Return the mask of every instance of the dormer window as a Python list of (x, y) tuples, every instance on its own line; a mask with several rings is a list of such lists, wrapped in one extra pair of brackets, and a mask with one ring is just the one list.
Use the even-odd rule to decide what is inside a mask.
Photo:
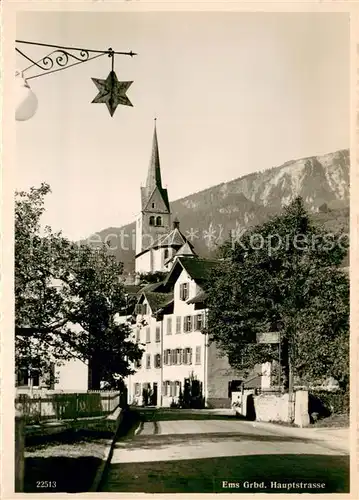
[(159, 215), (156, 219), (156, 226), (162, 226), (162, 217), (160, 216)]
[(154, 226), (155, 224), (155, 218), (154, 216), (150, 216), (149, 220), (149, 224), (150, 226)]
[(170, 250), (166, 249), (164, 251), (164, 259), (167, 259), (169, 256), (169, 251)]

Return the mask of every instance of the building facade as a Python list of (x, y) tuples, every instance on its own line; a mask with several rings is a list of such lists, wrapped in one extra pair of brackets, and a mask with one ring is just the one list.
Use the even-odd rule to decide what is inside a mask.
[(202, 394), (207, 406), (218, 407), (230, 407), (230, 396), (228, 389), (230, 382), (238, 377), (235, 371), (230, 367), (226, 358), (221, 356), (214, 344), (209, 344), (206, 328), (207, 309), (205, 303), (205, 293), (202, 286), (210, 271), (218, 262), (199, 258), (195, 256), (176, 256), (171, 269), (163, 282), (144, 287), (139, 294), (135, 317), (134, 337), (144, 350), (141, 363), (133, 368), (137, 371), (128, 378), (128, 404), (142, 405), (147, 404), (168, 407), (173, 403), (177, 403), (186, 379), (196, 379), (200, 384)]

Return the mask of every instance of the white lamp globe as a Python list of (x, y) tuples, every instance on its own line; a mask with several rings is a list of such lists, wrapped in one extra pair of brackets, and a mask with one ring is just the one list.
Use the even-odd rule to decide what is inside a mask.
[(33, 117), (37, 109), (38, 105), (38, 101), (36, 96), (31, 89), (29, 85), (19, 72), (16, 72), (15, 76), (16, 90), (16, 104), (15, 117), (17, 121), (24, 121), (28, 120)]

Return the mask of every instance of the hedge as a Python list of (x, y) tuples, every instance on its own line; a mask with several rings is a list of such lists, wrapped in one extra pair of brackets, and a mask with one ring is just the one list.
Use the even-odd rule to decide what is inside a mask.
[(309, 414), (317, 413), (321, 416), (328, 416), (332, 414), (342, 414), (349, 413), (350, 404), (349, 397), (349, 392), (337, 391), (333, 392), (321, 390), (312, 390), (309, 394)]

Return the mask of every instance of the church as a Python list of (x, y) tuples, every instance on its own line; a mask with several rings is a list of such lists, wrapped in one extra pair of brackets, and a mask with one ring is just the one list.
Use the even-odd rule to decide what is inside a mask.
[(156, 120), (155, 122), (151, 155), (148, 170), (146, 184), (141, 190), (141, 211), (136, 221), (136, 246), (135, 269), (136, 274), (153, 273), (158, 271), (163, 272), (169, 271), (175, 257), (180, 255), (195, 256), (193, 246), (180, 231), (178, 218), (175, 218), (172, 223), (170, 206), (167, 189), (163, 188), (162, 182), (156, 124)]

